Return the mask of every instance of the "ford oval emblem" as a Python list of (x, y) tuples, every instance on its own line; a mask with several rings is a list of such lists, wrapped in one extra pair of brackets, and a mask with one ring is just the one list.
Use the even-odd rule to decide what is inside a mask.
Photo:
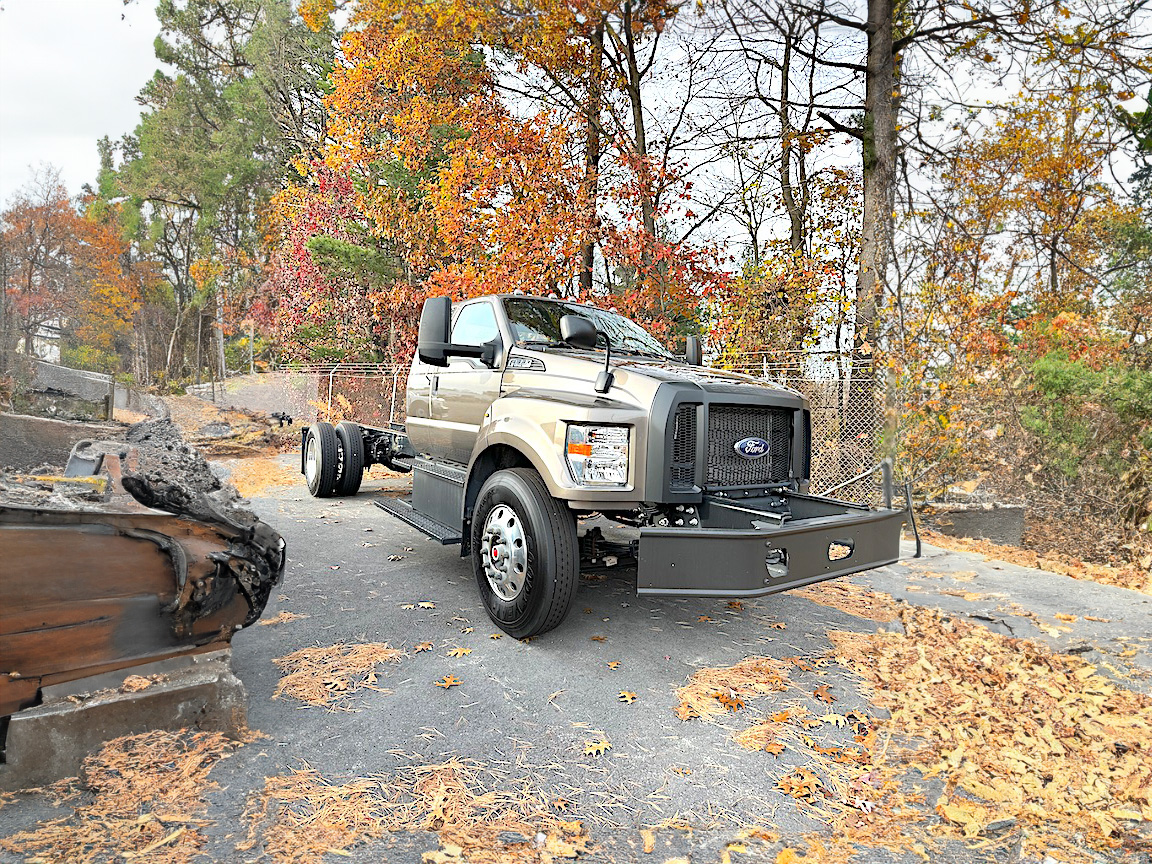
[(735, 443), (734, 448), (739, 455), (750, 460), (759, 458), (767, 454), (769, 450), (769, 443), (763, 439), (758, 437), (747, 437)]

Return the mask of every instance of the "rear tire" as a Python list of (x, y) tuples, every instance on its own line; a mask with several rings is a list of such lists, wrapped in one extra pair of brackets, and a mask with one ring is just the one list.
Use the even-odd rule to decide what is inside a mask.
[(357, 424), (347, 421), (342, 421), (335, 428), (341, 452), (340, 468), (335, 493), (340, 496), (354, 496), (358, 491), (362, 482), (364, 463), (364, 449), (363, 436), (360, 428)]
[(331, 497), (335, 490), (339, 457), (337, 432), (331, 423), (319, 421), (309, 427), (304, 444), (304, 459), (305, 475), (309, 491), (313, 497), (322, 498)]
[(486, 610), (495, 624), (514, 638), (521, 639), (545, 633), (561, 623), (569, 610), (578, 585), (579, 561), (575, 518), (570, 511), (550, 495), (540, 475), (532, 469), (517, 468), (497, 471), (482, 486), (472, 515), (471, 544), (474, 575)]

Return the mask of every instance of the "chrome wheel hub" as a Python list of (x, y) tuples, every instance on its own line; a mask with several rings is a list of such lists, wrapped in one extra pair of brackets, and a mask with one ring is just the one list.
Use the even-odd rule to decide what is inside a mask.
[(312, 484), (319, 470), (319, 447), (316, 436), (309, 436), (305, 457), (305, 474), (308, 484)]
[(527, 548), (525, 534), (521, 520), (512, 508), (502, 503), (496, 505), (489, 514), (484, 526), (480, 554), (484, 572), (494, 593), (504, 601), (513, 601), (523, 590), (527, 574)]

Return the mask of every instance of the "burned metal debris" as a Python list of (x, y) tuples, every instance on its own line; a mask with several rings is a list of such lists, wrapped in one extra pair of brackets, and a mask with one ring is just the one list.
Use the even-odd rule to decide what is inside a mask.
[(79, 441), (63, 471), (25, 475), (0, 472), (0, 658), (0, 719), (37, 702), (42, 687), (166, 658), (216, 649), (228, 644), (234, 632), (256, 621), (284, 571), (285, 551), (282, 537), (245, 507), (235, 490), (219, 481), (203, 458), (183, 441), (178, 430), (167, 419), (138, 423), (127, 430), (124, 440)]

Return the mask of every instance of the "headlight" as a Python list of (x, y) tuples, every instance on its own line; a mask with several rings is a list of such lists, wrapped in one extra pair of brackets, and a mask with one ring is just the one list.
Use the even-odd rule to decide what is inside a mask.
[(618, 426), (588, 426), (568, 425), (566, 451), (571, 473), (577, 484), (585, 486), (626, 486), (628, 472), (629, 428)]

